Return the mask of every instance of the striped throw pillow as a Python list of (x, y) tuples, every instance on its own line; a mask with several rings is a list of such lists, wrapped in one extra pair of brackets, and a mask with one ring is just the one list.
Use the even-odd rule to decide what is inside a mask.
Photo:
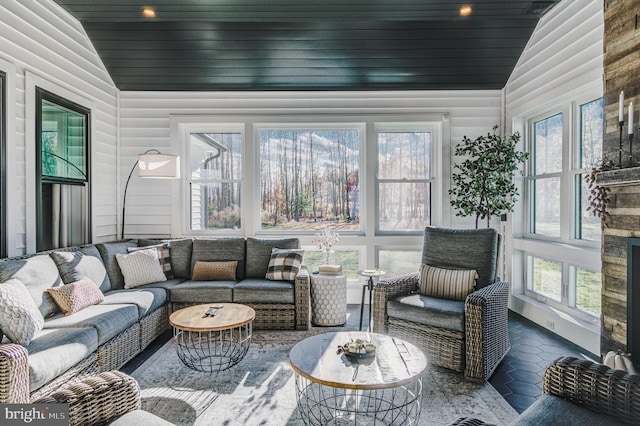
[(266, 279), (270, 280), (289, 281), (294, 281), (301, 267), (304, 253), (304, 250), (294, 249), (281, 249), (273, 248), (271, 254), (266, 275)]
[(423, 264), (420, 265), (419, 291), (422, 295), (447, 299), (464, 301), (466, 298), (474, 289), (478, 275), (475, 270), (465, 270), (447, 269), (439, 268)]

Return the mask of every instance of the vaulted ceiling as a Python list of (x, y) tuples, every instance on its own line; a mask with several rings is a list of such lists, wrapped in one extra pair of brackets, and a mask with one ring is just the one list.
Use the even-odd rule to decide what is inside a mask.
[[(117, 86), (123, 90), (369, 90), (500, 89), (504, 86), (540, 18), (560, 0), (477, 0), (469, 2), (450, 0), (280, 0), (54, 0), (81, 22)], [(146, 6), (154, 7), (157, 15), (153, 18), (142, 17), (142, 9)], [(470, 5), (473, 11), (470, 16), (460, 17), (459, 8), (464, 4)]]

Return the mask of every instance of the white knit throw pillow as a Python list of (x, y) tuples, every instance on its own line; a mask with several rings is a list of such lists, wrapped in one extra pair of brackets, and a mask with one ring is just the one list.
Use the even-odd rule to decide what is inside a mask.
[(167, 279), (158, 260), (157, 248), (141, 250), (126, 255), (119, 253), (116, 254), (116, 259), (123, 275), (125, 281), (124, 288), (128, 289), (155, 282), (166, 281)]

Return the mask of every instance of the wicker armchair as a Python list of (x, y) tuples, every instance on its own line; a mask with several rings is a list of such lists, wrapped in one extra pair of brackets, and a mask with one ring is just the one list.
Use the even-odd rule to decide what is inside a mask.
[(130, 425), (161, 426), (172, 424), (150, 413), (141, 410), (140, 389), (135, 379), (119, 371), (111, 371), (87, 378), (39, 399), (32, 401), (32, 403), (69, 403), (69, 426), (82, 426), (107, 424), (116, 425)]
[[(478, 276), (476, 291), (468, 295), (464, 302), (439, 299), (417, 294), (419, 277), (417, 272), (379, 281), (374, 290), (374, 331), (400, 337), (412, 342), (424, 350), (430, 362), (463, 373), (468, 380), (482, 382), (487, 380), (510, 348), (508, 332), (508, 304), (509, 284), (496, 280), (496, 266), (498, 254), (499, 235), (493, 228), (458, 230), (444, 228), (426, 227), (421, 263), (441, 268), (477, 270)], [(434, 318), (446, 318), (442, 322)]]
[[(628, 374), (621, 370), (611, 369), (604, 365), (592, 361), (570, 357), (564, 357), (556, 360), (545, 369), (542, 379), (542, 397), (521, 414), (511, 425), (570, 425), (583, 426), (587, 424), (609, 425), (618, 424), (638, 424), (640, 417), (640, 374)], [(456, 420), (450, 426), (471, 426), (490, 425), (478, 419), (467, 417)]]

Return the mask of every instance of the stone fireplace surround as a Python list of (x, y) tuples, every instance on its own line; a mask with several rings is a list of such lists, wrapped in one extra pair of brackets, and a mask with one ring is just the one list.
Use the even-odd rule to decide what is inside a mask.
[(609, 197), (610, 201), (607, 205), (607, 210), (610, 214), (603, 229), (602, 242), (602, 275), (603, 279), (602, 294), (601, 339), (601, 353), (618, 349), (632, 353), (634, 364), (640, 364), (640, 166), (598, 173), (597, 183), (610, 189)]

